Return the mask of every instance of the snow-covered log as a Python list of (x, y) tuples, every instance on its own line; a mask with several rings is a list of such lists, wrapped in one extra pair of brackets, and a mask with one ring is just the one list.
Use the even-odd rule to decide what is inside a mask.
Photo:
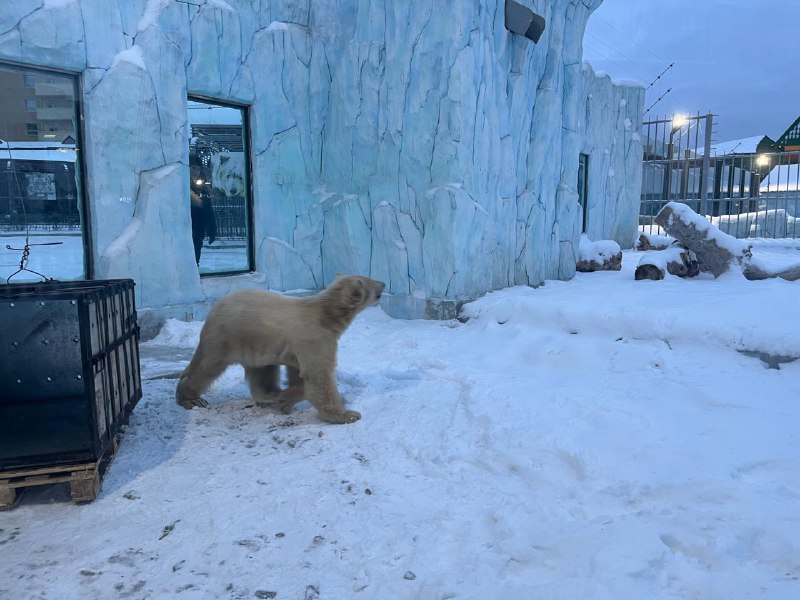
[(795, 281), (800, 280), (800, 265), (795, 266), (776, 271), (765, 269), (753, 263), (748, 263), (743, 270), (744, 276), (749, 280), (762, 280), (772, 278), (781, 278), (788, 281)]
[(750, 246), (745, 242), (722, 232), (686, 205), (670, 201), (655, 218), (655, 222), (670, 235), (695, 254), (701, 271), (711, 272), (715, 278), (727, 271), (733, 263), (741, 265), (746, 264), (751, 256)]
[(575, 269), (579, 272), (591, 272), (603, 270), (610, 271), (617, 271), (621, 270), (622, 262), (622, 252), (618, 243), (612, 240), (607, 240), (591, 241), (586, 234), (582, 234), (579, 245), (578, 258)]
[(654, 234), (650, 234), (642, 232), (639, 236), (634, 248), (639, 251), (662, 250), (669, 248), (677, 241), (672, 237)]
[(654, 280), (662, 280), (667, 272), (680, 277), (693, 277), (699, 273), (699, 266), (697, 261), (693, 259), (688, 249), (676, 246), (664, 250), (648, 251), (642, 256), (635, 272), (635, 280), (647, 279)]

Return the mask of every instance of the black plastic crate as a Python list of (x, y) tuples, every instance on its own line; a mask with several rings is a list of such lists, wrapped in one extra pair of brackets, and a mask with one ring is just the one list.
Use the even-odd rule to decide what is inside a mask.
[(141, 397), (139, 338), (133, 280), (121, 279), (0, 285), (0, 472), (24, 468), (99, 461), (112, 450), (116, 435)]

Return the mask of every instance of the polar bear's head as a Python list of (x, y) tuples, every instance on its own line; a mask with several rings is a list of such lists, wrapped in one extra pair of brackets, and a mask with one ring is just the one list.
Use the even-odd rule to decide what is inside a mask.
[(213, 187), (227, 197), (243, 196), (245, 192), (244, 157), (242, 153), (221, 153), (211, 156), (212, 182)]
[(335, 280), (317, 296), (323, 308), (321, 322), (323, 326), (339, 334), (346, 329), (358, 313), (368, 307), (378, 303), (385, 288), (385, 283), (363, 276), (358, 276), (337, 274)]

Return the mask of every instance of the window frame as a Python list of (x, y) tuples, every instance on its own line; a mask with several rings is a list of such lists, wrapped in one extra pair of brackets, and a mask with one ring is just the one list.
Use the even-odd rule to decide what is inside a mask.
[(578, 202), (582, 209), (582, 233), (587, 233), (588, 223), (588, 199), (589, 177), (589, 170), (590, 154), (581, 152), (579, 156), (577, 180)]
[(83, 274), (81, 278), (75, 280), (90, 280), (95, 278), (95, 266), (91, 225), (91, 215), (89, 193), (87, 186), (88, 176), (85, 156), (86, 124), (84, 116), (84, 82), (83, 73), (50, 66), (31, 64), (0, 59), (0, 68), (19, 71), (23, 72), (23, 84), (25, 84), (25, 75), (48, 76), (58, 75), (71, 78), (73, 86), (73, 117), (75, 121), (74, 136), (76, 155), (75, 171), (77, 202), (80, 220), (80, 228), (82, 243), (82, 252)]
[(252, 105), (188, 92), (186, 96), (187, 108), (187, 129), (191, 130), (191, 125), (188, 118), (188, 102), (192, 101), (240, 110), (242, 115), (242, 146), (245, 165), (245, 188), (247, 195), (245, 204), (247, 233), (246, 246), (247, 264), (244, 269), (230, 271), (200, 272), (200, 278), (236, 276), (255, 272), (255, 243), (254, 236), (255, 232), (254, 201), (251, 150), (251, 141), (250, 116)]

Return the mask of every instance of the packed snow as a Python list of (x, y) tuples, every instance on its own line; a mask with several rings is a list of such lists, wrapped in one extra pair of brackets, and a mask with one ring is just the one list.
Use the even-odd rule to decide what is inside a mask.
[[(73, 231), (61, 233), (50, 233), (38, 232), (27, 237), (30, 251), (26, 265), (27, 271), (18, 272), (23, 254), (26, 238), (25, 234), (0, 235), (0, 283), (6, 283), (6, 279), (13, 275), (12, 283), (31, 281), (41, 281), (43, 276), (47, 279), (66, 280), (84, 277), (83, 244), (80, 233)], [(199, 267), (201, 274), (208, 274), (247, 270), (248, 264), (246, 241), (221, 239), (209, 245), (206, 239), (202, 250)], [(125, 247), (121, 245), (120, 250), (125, 252)]]
[(462, 321), (394, 321), (377, 306), (362, 313), (341, 340), (337, 380), (351, 407), (364, 413), (355, 425), (323, 424), (306, 402), (288, 416), (252, 404), (239, 367), (229, 369), (206, 395), (210, 408), (186, 411), (173, 403), (175, 380), (157, 378), (185, 366), (197, 342), (201, 324), (169, 321), (155, 340), (141, 344), (144, 392), (94, 503), (74, 506), (57, 486), (30, 489), (15, 510), (0, 514), (0, 598), (91, 598), (484, 599), (789, 599), (800, 594), (800, 359), (800, 329), (797, 324), (800, 283), (777, 280), (750, 282), (735, 274), (634, 282), (639, 253), (625, 252), (622, 272), (579, 273), (572, 281), (497, 291), (464, 307)]
[[(84, 272), (83, 255), (83, 243), (80, 233), (74, 232), (33, 234), (27, 236), (23, 234), (0, 235), (0, 284), (6, 284), (8, 277), (12, 278), (10, 283), (18, 283), (28, 281), (42, 281), (42, 279), (74, 279), (81, 278)], [(23, 258), (23, 250), (27, 242), (29, 246), (29, 255), (23, 265), (27, 270), (20, 271), (20, 264)]]

